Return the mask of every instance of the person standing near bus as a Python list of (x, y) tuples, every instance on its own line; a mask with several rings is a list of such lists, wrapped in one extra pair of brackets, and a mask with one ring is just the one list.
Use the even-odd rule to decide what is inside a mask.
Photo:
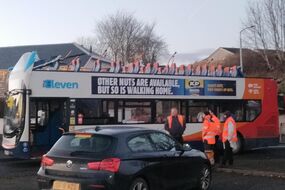
[(169, 117), (168, 115), (165, 125), (165, 130), (168, 131), (171, 136), (175, 139), (182, 144), (183, 144), (183, 138), (182, 136), (186, 128), (186, 123), (185, 118), (183, 115), (179, 114), (178, 115), (178, 111), (176, 107), (174, 107), (171, 109), (171, 113)]
[(211, 113), (210, 115), (209, 111), (205, 111), (204, 114), (203, 119), (204, 119), (203, 123), (202, 132), (202, 137), (204, 145), (204, 150), (211, 164), (214, 165), (215, 161), (214, 156), (214, 146), (216, 142), (215, 141), (215, 132), (214, 123), (211, 118)]
[(209, 111), (205, 111), (204, 114), (203, 118), (204, 118), (202, 130), (202, 137), (204, 145), (204, 149), (207, 150), (213, 150), (213, 147), (215, 143), (215, 133), (216, 135), (214, 128), (214, 124), (211, 118), (211, 113), (210, 115)]
[(234, 120), (230, 111), (226, 111), (224, 115), (225, 119), (225, 121), (222, 135), (222, 139), (224, 150), (224, 156), (222, 162), (222, 167), (226, 165), (226, 164), (228, 161), (230, 166), (233, 165), (233, 153), (232, 148), (235, 147), (237, 141), (238, 141), (237, 137), (236, 124), (235, 120)]
[(215, 135), (215, 143), (213, 147), (214, 155), (214, 157), (215, 163), (219, 163), (220, 161), (220, 153), (219, 149), (220, 150), (218, 142), (219, 138), (221, 135), (221, 125), (220, 121), (214, 113), (210, 110), (209, 109), (210, 116), (211, 114), (211, 120), (213, 121), (212, 125), (213, 123), (213, 128)]

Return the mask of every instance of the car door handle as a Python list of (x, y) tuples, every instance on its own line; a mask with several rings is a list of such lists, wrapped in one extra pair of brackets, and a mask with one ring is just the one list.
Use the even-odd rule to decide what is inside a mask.
[(182, 154), (177, 152), (173, 154), (176, 158), (177, 157), (182, 156), (180, 155)]

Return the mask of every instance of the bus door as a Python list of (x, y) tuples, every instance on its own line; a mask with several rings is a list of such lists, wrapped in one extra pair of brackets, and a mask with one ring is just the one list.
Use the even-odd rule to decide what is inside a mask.
[(278, 97), (278, 101), (279, 113), (280, 115), (284, 115), (285, 113), (285, 95), (281, 94), (283, 95), (279, 95)]
[(282, 94), (278, 96), (278, 100), (279, 114), (279, 120), (280, 134), (280, 138), (281, 136), (280, 141), (282, 142), (284, 141), (285, 129), (285, 95), (283, 94)]
[(51, 148), (56, 141), (60, 138), (63, 132), (68, 131), (68, 125), (69, 127), (68, 118), (68, 111), (67, 109), (68, 99), (32, 99), (30, 105), (30, 142), (32, 146), (32, 152), (35, 154), (40, 154), (44, 153)]

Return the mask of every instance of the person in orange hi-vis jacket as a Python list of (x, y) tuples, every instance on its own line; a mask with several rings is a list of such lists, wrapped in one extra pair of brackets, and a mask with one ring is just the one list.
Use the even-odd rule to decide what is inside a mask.
[(220, 150), (218, 142), (219, 138), (221, 135), (221, 125), (220, 121), (216, 116), (210, 109), (209, 112), (211, 116), (211, 120), (214, 122), (212, 122), (214, 133), (215, 131), (215, 143), (213, 147), (214, 155), (214, 157), (215, 163), (219, 163), (220, 161)]
[(169, 117), (168, 115), (165, 125), (165, 130), (168, 131), (171, 136), (175, 139), (182, 144), (183, 144), (183, 136), (182, 136), (186, 128), (186, 121), (184, 116), (180, 114), (178, 114), (178, 109), (175, 107), (174, 106), (171, 110), (171, 113)]
[(233, 165), (233, 152), (232, 150), (238, 140), (237, 137), (236, 123), (232, 116), (231, 112), (229, 111), (227, 111), (224, 113), (225, 121), (222, 135), (222, 139), (224, 150), (224, 156), (222, 162), (222, 167), (226, 166), (227, 162), (228, 162), (230, 166)]
[(202, 130), (202, 137), (204, 145), (204, 149), (207, 150), (213, 150), (213, 147), (216, 142), (215, 138), (215, 134), (216, 134), (212, 119), (211, 118), (211, 114), (207, 111), (205, 111), (204, 114), (204, 118)]

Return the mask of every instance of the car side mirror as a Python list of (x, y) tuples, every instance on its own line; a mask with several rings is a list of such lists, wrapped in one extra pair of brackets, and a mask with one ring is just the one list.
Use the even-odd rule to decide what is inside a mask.
[(190, 145), (186, 143), (184, 144), (183, 145), (183, 150), (188, 151), (192, 149)]

